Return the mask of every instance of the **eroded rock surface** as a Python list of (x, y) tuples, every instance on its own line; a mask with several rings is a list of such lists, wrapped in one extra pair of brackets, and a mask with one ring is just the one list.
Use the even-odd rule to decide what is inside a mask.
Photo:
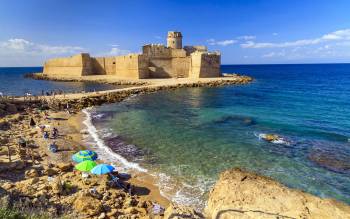
[(290, 189), (277, 182), (272, 179), (238, 169), (232, 169), (221, 173), (220, 178), (210, 193), (207, 207), (205, 211), (209, 218), (217, 219), (240, 218), (302, 218), (315, 219), (324, 218), (341, 219), (350, 218), (350, 206), (334, 200), (328, 199), (324, 199), (296, 190)]

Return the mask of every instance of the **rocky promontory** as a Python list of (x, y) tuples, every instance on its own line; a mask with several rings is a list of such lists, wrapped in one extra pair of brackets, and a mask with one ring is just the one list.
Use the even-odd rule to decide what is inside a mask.
[(323, 219), (343, 219), (350, 218), (350, 206), (332, 199), (324, 199), (301, 191), (288, 188), (272, 179), (239, 169), (232, 169), (221, 173), (219, 179), (210, 193), (206, 211), (208, 218), (218, 219), (251, 218), (277, 218), (290, 219), (294, 218)]

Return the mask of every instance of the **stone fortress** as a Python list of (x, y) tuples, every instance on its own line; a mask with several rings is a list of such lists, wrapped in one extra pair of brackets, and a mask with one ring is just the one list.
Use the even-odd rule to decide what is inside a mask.
[(219, 52), (208, 52), (206, 46), (186, 46), (182, 47), (182, 36), (181, 32), (169, 31), (167, 38), (167, 46), (160, 44), (150, 44), (142, 46), (142, 54), (130, 54), (121, 56), (101, 57), (92, 57), (87, 53), (83, 53), (65, 58), (57, 58), (46, 61), (44, 65), (44, 74), (52, 76), (77, 76), (100, 75), (113, 75), (121, 79), (139, 79), (162, 78), (205, 78), (220, 77), (220, 72), (221, 56)]

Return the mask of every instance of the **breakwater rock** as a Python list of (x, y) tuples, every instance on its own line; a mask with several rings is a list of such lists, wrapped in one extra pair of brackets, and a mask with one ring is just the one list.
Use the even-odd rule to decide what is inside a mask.
[(323, 199), (301, 191), (288, 188), (272, 179), (238, 169), (231, 169), (220, 174), (220, 178), (211, 191), (206, 209), (207, 217), (212, 218), (224, 219), (233, 218), (306, 218), (310, 219), (329, 218), (350, 218), (350, 206), (331, 199)]
[(110, 103), (119, 102), (132, 95), (142, 94), (156, 92), (162, 90), (170, 90), (179, 88), (190, 87), (215, 87), (227, 85), (232, 85), (245, 84), (250, 83), (253, 79), (247, 76), (237, 76), (237, 77), (228, 79), (222, 78), (214, 80), (208, 80), (191, 82), (181, 83), (164, 83), (141, 86), (137, 86), (128, 88), (105, 91), (100, 92), (92, 93), (65, 95), (65, 97), (59, 96), (55, 98), (46, 98), (50, 108), (59, 109), (69, 106), (70, 109), (80, 110), (84, 108), (102, 104), (106, 103)]

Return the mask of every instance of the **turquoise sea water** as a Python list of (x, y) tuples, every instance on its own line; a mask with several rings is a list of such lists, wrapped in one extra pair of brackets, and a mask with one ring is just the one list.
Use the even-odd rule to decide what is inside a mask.
[(29, 78), (24, 78), (24, 74), (31, 73), (42, 72), (42, 67), (0, 67), (0, 91), (5, 95), (9, 95), (22, 96), (28, 92), (34, 95), (41, 95), (42, 90), (50, 92), (51, 91), (56, 91), (61, 90), (67, 92), (95, 91), (103, 90), (112, 89), (116, 88), (116, 86), (104, 84), (100, 84), (89, 82), (64, 82), (52, 81), (36, 80)]
[[(187, 88), (170, 91), (165, 91), (132, 97), (124, 102), (102, 106), (91, 110), (92, 120), (104, 142), (116, 152), (132, 162), (136, 163), (152, 172), (156, 173), (162, 190), (176, 201), (203, 206), (206, 195), (221, 171), (234, 167), (245, 168), (273, 178), (290, 187), (300, 189), (322, 197), (329, 197), (350, 203), (350, 64), (330, 64), (318, 65), (268, 65), (222, 66), (222, 71), (246, 74), (255, 78), (254, 82), (248, 85), (211, 88)], [(263, 133), (273, 133), (281, 136), (287, 141), (284, 143), (268, 143), (258, 137)]]

